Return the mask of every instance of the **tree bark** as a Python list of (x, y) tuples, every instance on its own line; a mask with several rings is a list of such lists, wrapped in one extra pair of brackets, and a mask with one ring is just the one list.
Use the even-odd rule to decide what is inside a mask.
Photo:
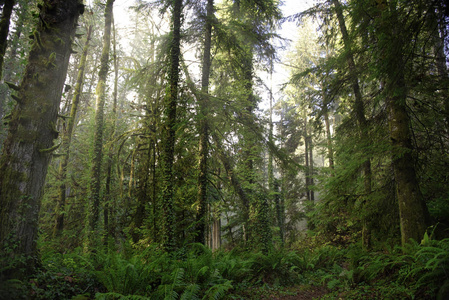
[[(0, 19), (0, 81), (2, 78), (2, 72), (3, 68), (4, 56), (6, 52), (7, 44), (7, 39), (9, 31), (11, 14), (12, 14), (13, 8), (15, 4), (15, 0), (6, 0), (5, 4), (3, 8), (2, 15)], [(1, 106), (4, 104), (0, 104)]]
[(207, 13), (206, 18), (203, 61), (202, 64), (202, 76), (201, 87), (202, 93), (199, 102), (199, 131), (200, 135), (199, 148), (199, 165), (198, 188), (198, 201), (197, 228), (197, 242), (206, 244), (207, 213), (208, 201), (207, 197), (208, 181), (207, 175), (208, 173), (208, 159), (209, 151), (208, 147), (209, 133), (209, 127), (208, 120), (209, 116), (208, 111), (208, 98), (209, 80), (211, 64), (211, 47), (212, 25), (214, 14), (214, 0), (208, 0), (206, 9)]
[[(327, 144), (328, 156), (329, 167), (332, 171), (334, 168), (334, 156), (332, 142), (332, 137), (330, 129), (329, 113), (327, 107), (325, 107), (323, 113), (325, 123), (325, 127)], [(333, 173), (331, 173), (331, 176), (333, 176)]]
[(429, 214), (419, 186), (412, 154), (413, 148), (411, 140), (410, 119), (407, 110), (406, 100), (408, 91), (405, 79), (405, 60), (404, 53), (406, 42), (400, 30), (398, 14), (394, 6), (386, 7), (383, 2), (377, 0), (377, 6), (379, 10), (380, 25), (378, 30), (379, 42), (378, 49), (385, 65), (379, 67), (382, 72), (385, 90), (387, 108), (389, 115), (389, 128), (392, 147), (392, 159), (396, 189), (396, 194), (399, 207), (401, 235), (401, 239), (403, 247), (411, 239), (420, 242), (426, 230), (429, 219)]
[(60, 184), (58, 190), (58, 199), (56, 209), (56, 216), (53, 236), (59, 235), (62, 231), (64, 226), (65, 206), (66, 202), (67, 178), (67, 168), (70, 156), (70, 146), (77, 113), (84, 80), (84, 74), (86, 63), (89, 44), (91, 37), (92, 25), (87, 28), (86, 41), (82, 53), (80, 61), (76, 84), (75, 86), (71, 109), (66, 131), (63, 136), (61, 146), (61, 152), (63, 156), (62, 160), (59, 166), (58, 177)]
[[(437, 67), (438, 73), (439, 78), (442, 83), (441, 86), (447, 84), (449, 78), (447, 66), (446, 62), (447, 58), (445, 52), (445, 41), (444, 37), (446, 33), (446, 29), (443, 23), (444, 17), (442, 16), (438, 16), (437, 12), (432, 11), (432, 18), (434, 18), (436, 24), (433, 35), (434, 43), (433, 51), (434, 51), (436, 67)], [(449, 95), (449, 91), (443, 88), (441, 92), (444, 103), (443, 105), (444, 109), (446, 124), (446, 131), (449, 132), (449, 100), (448, 102)]]
[[(7, 46), (7, 39), (9, 31), (10, 24), (10, 20), (13, 8), (15, 4), (15, 0), (7, 0), (3, 8), (2, 15), (0, 19), (0, 83), (3, 83), (3, 67), (4, 57), (6, 52)], [(3, 113), (5, 104), (4, 101), (5, 97), (0, 97), (0, 121), (3, 117)], [(0, 150), (1, 148), (1, 139), (0, 141)]]
[[(108, 237), (113, 237), (115, 229), (110, 220), (111, 216), (114, 217), (113, 213), (115, 209), (115, 203), (114, 199), (115, 197), (111, 192), (112, 173), (113, 165), (113, 151), (114, 147), (111, 145), (108, 155), (106, 169), (106, 178), (104, 206), (104, 227), (105, 243), (107, 243)], [(110, 141), (114, 140), (116, 136), (117, 118), (118, 84), (118, 62), (116, 44), (117, 46), (116, 36), (115, 21), (113, 16), (112, 19), (113, 48), (114, 79), (113, 96), (112, 119), (112, 124)]]
[(309, 202), (311, 200), (310, 187), (310, 173), (309, 152), (309, 141), (308, 137), (307, 120), (307, 115), (304, 119), (304, 137), (305, 157), (305, 179), (306, 197)]
[[(72, 41), (75, 33), (75, 27), (79, 14), (83, 12), (84, 6), (79, 0), (44, 1), (40, 11), (39, 23), (34, 33), (33, 43), (24, 76), (19, 87), (12, 86), (17, 92), (17, 104), (13, 110), (8, 133), (0, 163), (0, 244), (2, 263), (23, 257), (25, 260), (15, 265), (11, 277), (21, 277), (34, 270), (37, 262), (37, 254), (36, 243), (38, 231), (38, 217), (41, 201), (42, 191), (51, 155), (54, 149), (53, 140), (57, 137), (58, 133), (55, 128), (61, 96), (69, 61)], [(19, 273), (22, 266), (25, 272)]]
[(175, 217), (174, 206), (174, 186), (173, 182), (174, 178), (173, 169), (174, 151), (175, 145), (177, 118), (176, 114), (178, 97), (179, 70), (181, 29), (182, 0), (172, 0), (172, 24), (170, 52), (170, 64), (168, 78), (168, 87), (165, 99), (165, 118), (163, 142), (162, 161), (163, 184), (162, 191), (162, 211), (161, 236), (162, 248), (169, 252), (175, 250), (175, 231), (174, 221)]
[(112, 17), (114, 0), (107, 0), (104, 14), (105, 18), (102, 55), (100, 61), (100, 69), (98, 75), (98, 82), (96, 90), (95, 128), (91, 175), (92, 181), (90, 189), (91, 212), (89, 220), (89, 229), (91, 234), (97, 230), (100, 210), (101, 171), (103, 152), (103, 138), (104, 116), (104, 108), (106, 96), (106, 83), (109, 67), (109, 57), (111, 38)]
[(313, 149), (312, 138), (311, 133), (308, 137), (309, 153), (309, 181), (310, 187), (309, 185), (310, 195), (310, 201), (313, 202), (315, 201), (313, 186), (314, 184), (314, 168)]

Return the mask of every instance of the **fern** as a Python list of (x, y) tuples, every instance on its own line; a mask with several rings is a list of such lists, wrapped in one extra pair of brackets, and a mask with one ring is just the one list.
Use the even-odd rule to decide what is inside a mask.
[(177, 299), (179, 295), (180, 294), (176, 291), (181, 289), (184, 284), (184, 278), (185, 270), (181, 268), (176, 268), (170, 275), (167, 279), (168, 279), (169, 283), (162, 284), (158, 287), (158, 291), (153, 295), (157, 298), (154, 299), (161, 299), (168, 300)]
[(226, 292), (231, 289), (233, 288), (232, 282), (228, 280), (223, 283), (219, 284), (217, 284), (208, 289), (202, 299), (208, 299), (206, 300), (212, 299), (216, 300), (224, 297)]
[(200, 289), (201, 289), (200, 285), (196, 284), (189, 284), (185, 289), (180, 298), (182, 300), (193, 300), (200, 299), (198, 295), (200, 294)]
[(126, 296), (119, 293), (111, 292), (107, 293), (98, 293), (95, 295), (95, 299), (98, 300), (149, 300), (150, 298), (144, 296), (134, 295), (126, 295)]

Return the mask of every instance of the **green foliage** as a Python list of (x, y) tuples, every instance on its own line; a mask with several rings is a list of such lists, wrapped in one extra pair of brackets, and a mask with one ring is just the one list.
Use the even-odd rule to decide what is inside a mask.
[(187, 248), (171, 255), (161, 251), (155, 247), (149, 247), (141, 252), (128, 256), (122, 253), (99, 253), (95, 254), (96, 276), (104, 285), (109, 293), (96, 294), (98, 299), (116, 299), (111, 297), (145, 296), (154, 299), (220, 299), (232, 286), (231, 281), (222, 277), (217, 267), (218, 263), (213, 256), (211, 250), (200, 244), (192, 244)]
[(415, 242), (409, 243), (406, 248), (398, 247), (375, 253), (364, 250), (360, 247), (355, 245), (348, 250), (343, 264), (335, 264), (322, 270), (322, 283), (326, 283), (328, 288), (335, 291), (332, 295), (345, 293), (344, 299), (391, 299), (395, 298), (408, 299), (435, 299), (438, 293), (447, 293), (444, 289), (448, 278), (449, 263), (448, 254), (449, 240), (433, 241), (427, 239), (426, 243), (421, 245)]
[(0, 298), (1, 300), (14, 299), (26, 299), (26, 287), (23, 282), (17, 279), (11, 279), (5, 280), (2, 278), (0, 278)]
[(259, 283), (271, 284), (284, 286), (296, 283), (299, 278), (299, 273), (301, 270), (297, 265), (301, 265), (301, 261), (295, 252), (291, 251), (272, 251), (265, 255), (261, 253), (256, 253), (251, 256), (251, 271), (252, 281)]

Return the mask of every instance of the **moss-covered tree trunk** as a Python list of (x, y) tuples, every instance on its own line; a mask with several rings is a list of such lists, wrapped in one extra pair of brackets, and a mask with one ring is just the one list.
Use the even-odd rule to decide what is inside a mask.
[(170, 57), (168, 76), (168, 85), (165, 98), (165, 111), (164, 134), (162, 142), (162, 172), (163, 176), (162, 195), (162, 218), (160, 227), (162, 247), (167, 251), (173, 251), (175, 248), (174, 222), (175, 218), (174, 203), (174, 183), (173, 166), (177, 119), (176, 115), (178, 96), (179, 70), (180, 52), (182, 4), (182, 0), (172, 0), (172, 11)]
[(104, 13), (105, 20), (103, 40), (103, 47), (100, 62), (100, 69), (98, 75), (98, 82), (96, 90), (95, 123), (95, 127), (93, 151), (91, 175), (92, 180), (90, 188), (90, 200), (91, 210), (89, 218), (89, 229), (91, 233), (96, 231), (98, 223), (100, 211), (101, 170), (103, 153), (104, 108), (106, 96), (106, 83), (109, 67), (109, 57), (111, 38), (112, 17), (114, 0), (107, 0)]
[(406, 57), (403, 57), (409, 41), (404, 38), (405, 34), (401, 30), (398, 13), (394, 4), (387, 6), (382, 0), (377, 0), (379, 28), (377, 32), (379, 41), (378, 54), (383, 60), (378, 65), (384, 86), (384, 91), (388, 113), (389, 129), (392, 146), (392, 158), (396, 188), (396, 194), (399, 207), (401, 235), (402, 246), (412, 239), (419, 242), (425, 233), (429, 219), (429, 214), (419, 184), (416, 173), (413, 156), (412, 134), (410, 127), (410, 118), (408, 114), (406, 101), (408, 90), (405, 78)]
[(63, 134), (61, 145), (61, 152), (63, 156), (62, 160), (59, 166), (58, 177), (60, 184), (58, 188), (58, 199), (55, 211), (56, 215), (55, 224), (53, 233), (54, 237), (62, 232), (64, 225), (65, 207), (66, 203), (67, 177), (67, 168), (70, 156), (70, 146), (77, 113), (84, 80), (84, 74), (86, 63), (89, 44), (90, 38), (91, 40), (92, 25), (87, 28), (86, 41), (82, 53), (79, 65), (77, 79), (72, 100), (72, 104), (70, 113), (67, 124), (66, 130)]
[[(115, 229), (113, 224), (115, 223), (111, 221), (111, 217), (114, 218), (115, 204), (115, 197), (111, 191), (111, 187), (113, 179), (113, 175), (112, 172), (114, 159), (113, 158), (113, 149), (115, 149), (111, 143), (108, 155), (106, 166), (106, 182), (105, 186), (104, 207), (103, 215), (104, 217), (104, 230), (105, 242), (107, 242), (108, 237), (113, 237)], [(114, 17), (112, 21), (113, 45), (113, 53), (114, 75), (113, 100), (112, 113), (112, 117), (111, 124), (112, 122), (110, 141), (114, 140), (116, 136), (117, 118), (118, 92), (118, 72), (119, 68), (118, 64), (117, 49), (116, 30)]]
[[(75, 33), (75, 27), (79, 14), (83, 12), (84, 7), (81, 1), (77, 0), (43, 1), (40, 11), (39, 22), (36, 29), (33, 33), (33, 42), (24, 76), (19, 86), (11, 86), (16, 92), (17, 104), (12, 113), (8, 134), (0, 161), (0, 255), (3, 269), (5, 263), (13, 262), (17, 258), (25, 259), (13, 267), (12, 273), (14, 277), (24, 275), (33, 270), (36, 265), (37, 259), (36, 243), (38, 230), (38, 216), (40, 207), (42, 191), (51, 155), (54, 149), (53, 142), (58, 135), (55, 127), (64, 83), (71, 51), (72, 39)], [(18, 274), (18, 270), (23, 267), (26, 273)]]
[(206, 10), (206, 19), (203, 57), (202, 66), (202, 77), (201, 86), (202, 94), (199, 100), (199, 132), (200, 136), (199, 147), (199, 165), (198, 188), (198, 199), (197, 230), (197, 242), (206, 244), (206, 240), (207, 232), (206, 233), (208, 200), (207, 201), (208, 177), (208, 159), (209, 151), (208, 147), (209, 133), (209, 129), (208, 120), (209, 116), (208, 111), (208, 99), (209, 81), (211, 62), (211, 47), (212, 25), (214, 14), (214, 0), (208, 0)]
[[(0, 20), (0, 83), (4, 82), (3, 81), (3, 64), (7, 46), (7, 39), (9, 31), (10, 24), (10, 20), (12, 12), (15, 2), (14, 0), (6, 0), (3, 9), (2, 14)], [(0, 97), (0, 121), (3, 116), (4, 106), (5, 105), (3, 97)], [(0, 147), (1, 150), (1, 144)]]
[(7, 44), (7, 39), (9, 31), (11, 14), (12, 14), (13, 8), (15, 4), (15, 0), (6, 0), (3, 8), (2, 15), (0, 19), (0, 80), (2, 77), (2, 72), (3, 68), (4, 56), (6, 52)]

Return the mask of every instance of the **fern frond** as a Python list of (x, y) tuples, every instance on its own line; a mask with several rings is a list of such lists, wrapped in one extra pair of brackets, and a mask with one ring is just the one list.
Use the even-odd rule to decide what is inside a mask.
[(233, 288), (232, 281), (228, 280), (222, 284), (218, 284), (213, 286), (207, 290), (203, 298), (201, 299), (206, 300), (213, 299), (215, 300), (223, 298), (228, 290)]

